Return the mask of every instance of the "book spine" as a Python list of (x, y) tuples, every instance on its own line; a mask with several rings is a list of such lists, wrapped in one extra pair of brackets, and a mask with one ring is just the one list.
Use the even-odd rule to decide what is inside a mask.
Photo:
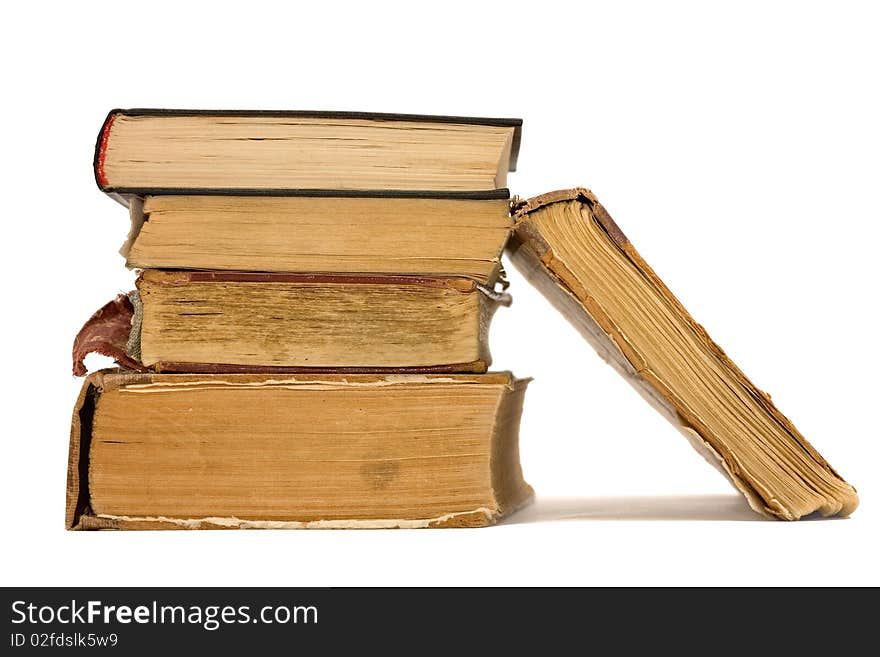
[(84, 376), (87, 371), (83, 361), (88, 353), (98, 353), (113, 358), (121, 365), (130, 369), (143, 370), (143, 365), (129, 354), (128, 346), (131, 338), (135, 307), (129, 294), (121, 294), (103, 306), (90, 317), (75, 337), (72, 350), (73, 372), (74, 376)]

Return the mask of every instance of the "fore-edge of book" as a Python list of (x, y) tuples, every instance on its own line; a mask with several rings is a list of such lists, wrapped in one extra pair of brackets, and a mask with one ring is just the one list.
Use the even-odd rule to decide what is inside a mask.
[[(73, 412), (67, 475), (65, 526), (67, 530), (122, 530), (459, 528), (489, 526), (532, 501), (533, 490), (523, 479), (519, 462), (518, 429), (524, 394), (530, 379), (516, 379), (508, 372), (473, 375), (366, 375), (154, 374), (110, 369), (91, 373), (84, 382)], [(296, 461), (281, 464), (305, 496), (301, 499), (289, 490), (279, 494), (274, 487), (280, 482), (270, 476), (269, 489), (260, 478), (260, 457), (252, 454), (243, 469), (245, 501), (260, 500), (259, 491), (269, 490), (277, 506), (263, 519), (250, 512), (189, 515), (180, 513), (129, 513), (97, 508), (93, 496), (93, 434), (103, 395), (122, 395), (145, 412), (164, 414), (168, 398), (182, 394), (190, 406), (196, 394), (221, 395), (226, 401), (237, 394), (292, 394), (321, 397), (314, 414), (327, 414), (328, 396), (352, 390), (371, 406), (377, 427), (388, 420), (381, 409), (385, 391), (401, 388), (401, 395), (432, 395), (425, 392), (436, 387), (440, 398), (472, 394), (491, 423), (488, 433), (479, 428), (467, 438), (450, 432), (450, 450), (475, 467), (470, 479), (464, 478), (463, 490), (450, 497), (450, 478), (458, 480), (459, 468), (446, 466), (424, 473), (408, 457), (397, 467), (385, 444), (366, 432), (359, 446), (334, 438), (314, 446), (326, 458), (324, 478), (304, 473)], [(135, 450), (144, 438), (136, 411), (117, 419), (116, 434), (105, 425), (114, 423), (103, 414), (103, 432), (112, 432), (98, 439), (105, 451), (124, 447), (126, 436), (136, 435)], [(282, 432), (273, 435), (273, 461), (284, 460), (283, 449), (298, 450), (296, 435), (301, 404), (280, 404), (279, 413), (293, 414), (281, 420)], [(126, 492), (133, 488), (152, 498), (159, 489), (166, 493), (162, 473), (150, 472), (147, 483), (135, 483), (127, 473), (111, 472)], [(414, 473), (424, 506), (408, 508), (409, 498), (393, 500), (394, 483), (404, 477), (408, 468), (411, 481)], [(172, 444), (177, 447), (193, 438), (185, 427), (189, 414), (185, 413), (172, 423)], [(163, 461), (173, 463), (168, 486), (194, 470), (191, 464), (172, 455)], [(340, 452), (365, 450), (365, 462), (336, 461), (325, 449), (331, 445), (337, 458)], [(215, 433), (203, 421), (191, 426), (199, 445), (214, 440)], [(402, 516), (374, 514), (365, 498), (373, 500), (379, 510), (410, 509)], [(223, 476), (229, 477), (230, 458), (237, 458), (239, 447), (221, 460)], [(443, 415), (426, 407), (428, 422), (444, 423)], [(405, 432), (396, 438), (398, 446), (412, 445), (412, 434)], [(142, 400), (159, 396), (161, 408), (148, 408)], [(205, 481), (214, 489), (225, 490), (213, 473)], [(443, 463), (438, 454), (428, 453), (418, 461)], [(217, 415), (228, 414), (225, 401), (212, 407)], [(365, 411), (358, 402), (349, 409), (363, 419)], [(345, 495), (335, 503), (329, 501), (341, 485)], [(119, 430), (118, 422), (133, 426), (135, 434)], [(156, 439), (153, 414), (147, 440)], [(259, 412), (250, 410), (250, 421), (260, 425)], [(438, 497), (432, 498), (431, 476), (436, 478)], [(431, 437), (438, 427), (427, 427), (425, 441)], [(468, 411), (452, 410), (453, 416), (465, 418)], [(210, 466), (200, 457), (198, 471)], [(224, 433), (231, 430), (220, 418)], [(156, 444), (149, 451), (155, 459)], [(140, 501), (149, 508), (152, 500)]]
[(121, 366), (140, 371), (226, 373), (303, 373), (313, 371), (420, 373), (439, 372), (486, 372), (491, 361), (488, 340), (489, 325), (497, 307), (510, 304), (509, 295), (486, 288), (470, 279), (420, 276), (316, 274), (144, 270), (137, 281), (138, 291), (121, 294), (94, 313), (75, 337), (72, 351), (74, 375), (85, 375), (84, 357), (91, 352), (114, 358)]
[[(248, 196), (354, 196), (465, 199), (507, 199), (506, 172), (515, 171), (521, 141), (522, 119), (340, 111), (286, 110), (212, 110), (135, 108), (110, 110), (96, 139), (93, 162), (94, 177), (99, 188), (125, 206), (133, 199), (147, 195), (200, 194)], [(232, 143), (238, 158), (245, 147), (252, 149), (249, 167), (268, 164), (274, 175), (253, 180), (225, 174), (218, 180), (216, 162), (228, 159), (228, 154), (190, 152), (193, 157), (206, 156), (190, 181), (178, 175), (169, 176), (175, 162), (169, 148), (160, 148), (162, 161), (150, 161), (158, 144), (175, 145), (185, 141), (187, 133), (173, 127), (170, 132), (150, 131), (147, 148), (127, 160), (153, 172), (117, 181), (109, 171), (126, 157), (115, 153), (113, 133), (121, 122), (160, 121), (163, 125), (215, 121), (224, 132), (201, 141), (219, 148), (225, 143)], [(284, 158), (278, 143), (293, 144), (297, 138), (287, 134), (267, 136), (241, 129), (247, 123), (255, 125), (294, 126), (301, 123), (307, 131), (326, 123), (331, 129), (325, 137), (333, 144), (323, 149), (321, 136), (309, 131)], [(479, 134), (496, 133), (492, 142), (462, 153), (459, 141), (449, 141), (455, 130)], [(442, 143), (450, 142), (452, 160), (443, 169), (443, 148), (417, 148), (414, 143), (421, 133), (438, 135)], [(498, 162), (492, 179), (473, 175), (474, 163), (479, 159), (485, 166), (491, 159)], [(355, 170), (368, 174), (363, 180), (347, 180), (343, 174)], [(390, 140), (387, 130), (415, 136), (410, 140)], [(397, 175), (409, 168), (402, 164), (409, 163), (416, 175)], [(442, 179), (456, 171), (451, 180)], [(358, 166), (351, 165), (352, 153)], [(303, 175), (312, 168), (315, 175)], [(462, 142), (473, 146), (472, 139)]]

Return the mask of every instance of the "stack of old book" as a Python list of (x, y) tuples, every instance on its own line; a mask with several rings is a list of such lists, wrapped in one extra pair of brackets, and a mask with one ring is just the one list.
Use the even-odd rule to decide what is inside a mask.
[[(588, 189), (576, 188), (511, 202), (505, 184), (519, 151), (520, 120), (301, 112), (214, 112), (137, 110), (111, 112), (99, 136), (94, 166), (99, 187), (129, 206), (132, 228), (123, 250), (130, 267), (141, 270), (136, 291), (113, 299), (88, 321), (74, 342), (74, 372), (82, 376), (89, 351), (114, 357), (121, 369), (98, 371), (87, 379), (74, 412), (68, 473), (67, 526), (73, 528), (443, 527), (488, 525), (531, 499), (519, 464), (518, 429), (526, 383), (505, 372), (489, 374), (488, 325), (496, 306), (507, 302), (499, 256), (506, 247), (512, 260), (613, 366), (718, 468), (760, 514), (791, 520), (811, 515), (848, 515), (859, 504), (856, 493), (709, 336), (663, 283)], [(538, 349), (553, 336), (533, 334), (523, 347)]]
[(518, 425), (526, 383), (506, 373), (489, 373), (488, 325), (497, 306), (506, 302), (499, 260), (512, 224), (506, 174), (515, 164), (521, 120), (302, 112), (111, 111), (100, 133), (94, 165), (99, 186), (129, 207), (132, 229), (123, 250), (129, 267), (140, 270), (135, 292), (118, 297), (91, 317), (75, 341), (75, 373), (85, 374), (82, 359), (90, 350), (114, 357), (124, 369), (97, 372), (87, 379), (76, 413), (69, 479), (67, 526), (81, 528), (340, 527), (478, 526), (490, 523), (531, 498), (518, 461)]

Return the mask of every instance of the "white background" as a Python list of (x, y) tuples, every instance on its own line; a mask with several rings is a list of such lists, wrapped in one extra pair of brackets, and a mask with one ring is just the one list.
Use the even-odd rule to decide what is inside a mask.
[[(283, 3), (245, 4), (113, 3), (92, 10), (81, 3), (15, 3), (5, 9), (2, 27), (2, 359), (2, 584), (211, 585), (582, 584), (880, 584), (878, 575), (877, 276), (880, 166), (879, 17), (870, 3), (732, 3), (724, 10), (705, 3), (503, 3), (410, 3), (396, 8), (378, 3)], [(128, 229), (125, 210), (96, 190), (91, 167), (94, 140), (107, 111), (114, 107), (329, 109), (521, 117), (525, 120), (519, 170), (509, 178), (513, 192), (525, 196), (578, 184), (592, 188), (644, 256), (700, 322), (861, 494), (863, 506), (848, 520), (785, 523), (760, 520), (676, 432), (610, 369), (518, 274), (511, 272), (514, 306), (497, 314), (491, 335), (496, 367), (535, 378), (527, 396), (521, 436), (524, 472), (539, 494), (536, 505), (497, 528), (458, 531), (64, 532), (63, 515), (69, 417), (80, 383), (70, 375), (70, 341), (92, 311), (134, 282), (117, 251)]]

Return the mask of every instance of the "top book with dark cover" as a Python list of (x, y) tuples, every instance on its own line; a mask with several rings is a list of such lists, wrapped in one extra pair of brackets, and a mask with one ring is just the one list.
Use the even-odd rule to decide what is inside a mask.
[(120, 196), (185, 193), (280, 195), (343, 193), (388, 196), (424, 196), (472, 198), (507, 198), (506, 173), (515, 169), (520, 140), (522, 120), (512, 119), (343, 112), (132, 109), (110, 111), (97, 140), (94, 163), (96, 181), (103, 191)]

